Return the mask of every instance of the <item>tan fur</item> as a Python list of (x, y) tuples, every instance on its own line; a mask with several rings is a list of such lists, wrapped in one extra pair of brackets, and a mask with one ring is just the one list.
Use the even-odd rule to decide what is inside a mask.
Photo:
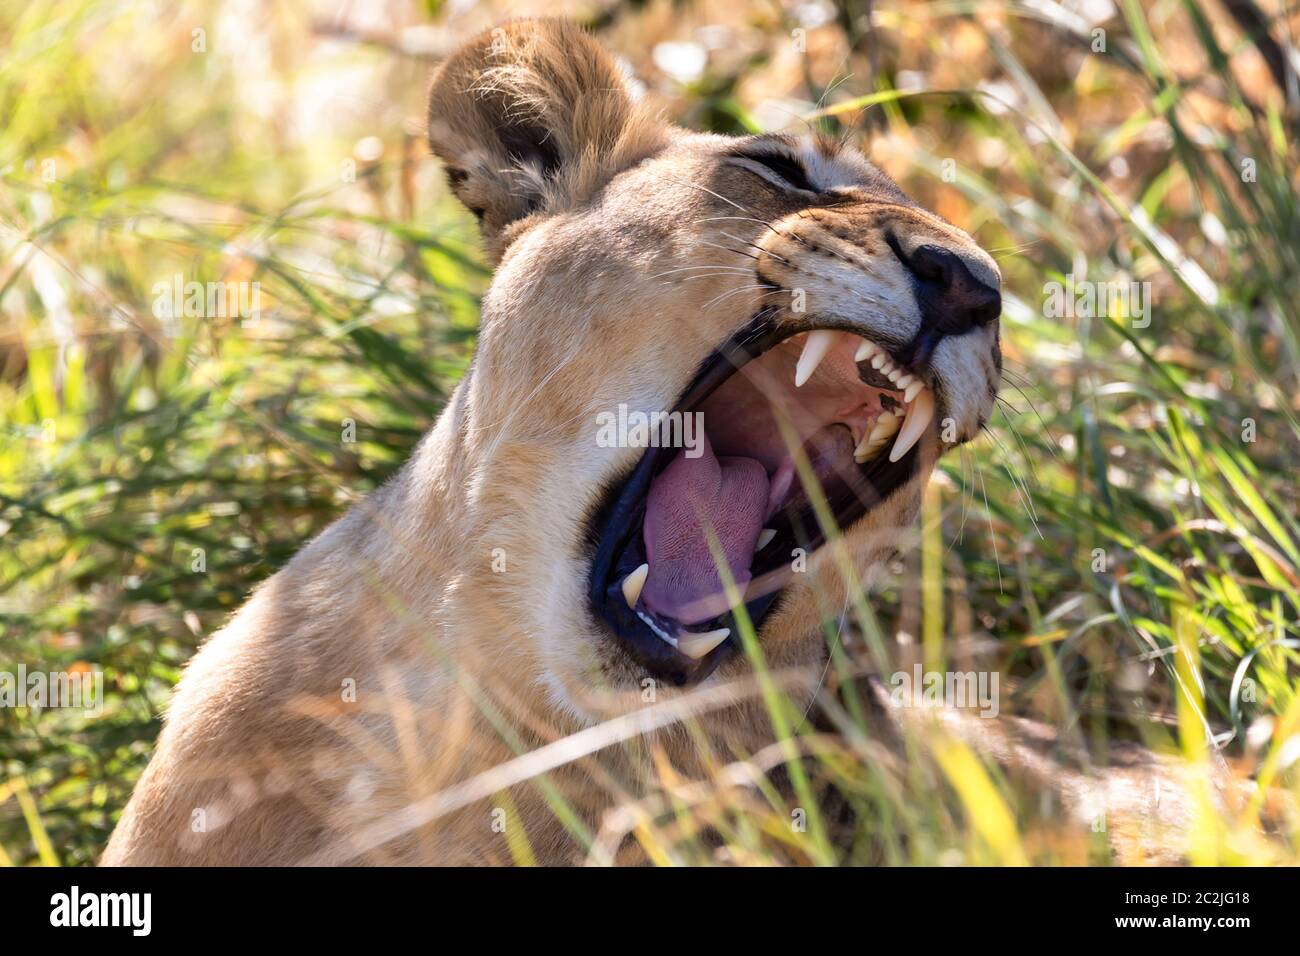
[[(739, 141), (671, 127), (633, 101), (616, 66), (584, 32), (559, 20), (509, 24), (472, 41), (439, 68), (430, 93), (429, 137), (460, 198), (478, 213), (496, 275), (484, 302), (478, 355), (437, 423), (400, 474), (304, 548), (196, 655), (176, 693), (154, 755), (103, 857), (112, 864), (509, 863), (512, 850), (489, 816), (495, 806), (517, 822), (542, 863), (574, 860), (574, 843), (538, 788), (503, 776), (501, 793), (477, 797), (484, 773), (520, 754), (644, 706), (640, 673), (586, 604), (587, 522), (604, 492), (629, 473), (641, 450), (595, 446), (596, 413), (618, 406), (671, 409), (704, 358), (773, 298), (753, 280), (713, 266), (748, 268), (786, 289), (804, 288), (820, 322), (870, 335), (910, 336), (921, 321), (902, 267), (883, 240), (891, 231), (907, 249), (929, 241), (954, 249), (980, 278), (997, 282), (996, 265), (966, 234), (908, 202), (856, 152), (817, 140), (781, 139), (841, 201), (809, 211), (727, 156)], [(769, 668), (820, 667), (826, 651), (818, 622), (847, 598), (837, 559), (864, 575), (898, 544), (940, 448), (932, 431), (920, 475), (846, 533), (841, 550), (824, 547), (759, 634)], [(942, 345), (935, 356), (960, 442), (974, 437), (990, 409), (999, 371), (995, 323)], [(546, 780), (594, 830), (604, 809), (639, 778), (648, 747), (633, 744), (552, 768)], [(772, 737), (762, 706), (747, 700), (702, 718), (716, 745), (753, 752)], [(679, 722), (646, 735), (689, 769), (697, 748)], [(746, 676), (749, 667), (738, 657), (703, 684), (705, 692)], [(786, 312), (779, 321), (801, 329), (810, 317)], [(661, 687), (660, 706), (690, 699)], [(746, 242), (759, 260), (728, 251)]]

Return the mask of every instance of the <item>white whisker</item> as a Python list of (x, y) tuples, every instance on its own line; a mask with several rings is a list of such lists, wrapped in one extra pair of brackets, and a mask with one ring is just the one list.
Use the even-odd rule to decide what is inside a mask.
[(750, 210), (728, 198), (708, 188), (696, 183), (685, 182), (668, 177), (663, 177), (669, 181), (681, 185), (696, 188), (713, 196), (744, 212), (749, 213)]
[(718, 264), (713, 264), (709, 265), (699, 265), (682, 267), (668, 270), (650, 276), (647, 278), (654, 279), (676, 273), (695, 270), (708, 269), (723, 270), (745, 274), (747, 275), (752, 274), (752, 269), (739, 266), (730, 266)]
[(979, 480), (983, 497), (991, 544), (995, 558), (995, 567), (997, 574), (1000, 595), (1005, 593), (1001, 571), (1000, 554), (998, 550), (996, 537), (992, 521), (992, 513), (988, 501), (987, 490), (982, 472), (976, 458), (975, 465), (976, 474)]
[(747, 291), (753, 291), (766, 289), (766, 286), (758, 285), (750, 285), (736, 288), (723, 293), (716, 297), (704, 306), (704, 310), (708, 310), (730, 297), (739, 293)]

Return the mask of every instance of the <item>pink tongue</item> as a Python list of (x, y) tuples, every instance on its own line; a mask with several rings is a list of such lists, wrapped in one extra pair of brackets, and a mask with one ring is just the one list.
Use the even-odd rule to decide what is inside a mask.
[(750, 579), (750, 565), (766, 509), (769, 486), (765, 468), (755, 459), (740, 457), (716, 457), (706, 436), (701, 456), (691, 459), (683, 450), (651, 484), (643, 530), (650, 571), (642, 593), (646, 605), (656, 613), (689, 625), (713, 618), (727, 609), (722, 578), (709, 543), (709, 529), (714, 534), (738, 587), (743, 589)]

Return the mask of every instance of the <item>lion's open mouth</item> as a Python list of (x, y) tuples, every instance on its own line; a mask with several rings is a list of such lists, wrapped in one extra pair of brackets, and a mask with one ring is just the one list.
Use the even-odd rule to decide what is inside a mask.
[[(785, 587), (832, 531), (848, 527), (909, 480), (916, 466), (916, 445), (934, 417), (935, 395), (921, 377), (905, 368), (890, 350), (853, 333), (821, 329), (785, 337), (761, 317), (710, 358), (661, 430), (662, 447), (650, 447), (626, 483), (612, 494), (592, 525), (596, 544), (590, 591), (596, 610), (642, 665), (656, 676), (681, 684), (704, 677), (737, 647), (738, 635), (731, 595), (739, 595), (756, 630)], [(688, 415), (704, 429), (686, 445), (667, 441), (671, 424), (676, 438), (692, 439)]]

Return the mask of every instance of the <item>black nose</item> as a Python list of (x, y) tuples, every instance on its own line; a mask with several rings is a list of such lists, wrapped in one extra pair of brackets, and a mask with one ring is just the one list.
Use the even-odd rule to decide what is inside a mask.
[(1001, 301), (999, 289), (978, 280), (957, 254), (938, 245), (922, 245), (907, 253), (895, 249), (900, 259), (917, 279), (917, 295), (924, 321), (941, 333), (958, 335), (997, 319), (1001, 313)]

